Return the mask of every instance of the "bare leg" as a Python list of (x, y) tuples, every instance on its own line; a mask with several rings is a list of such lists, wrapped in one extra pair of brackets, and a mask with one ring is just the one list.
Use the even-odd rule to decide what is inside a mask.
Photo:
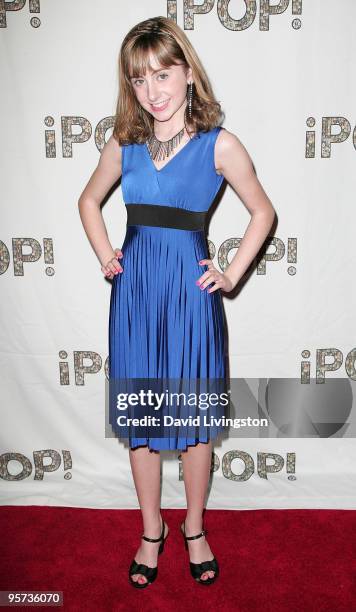
[[(134, 449), (129, 448), (129, 457), (134, 481), (143, 520), (143, 532), (147, 537), (154, 538), (158, 538), (161, 534), (160, 501), (160, 472), (161, 458), (159, 452), (150, 452), (148, 447), (141, 447)], [(147, 542), (141, 538), (141, 543), (134, 557), (138, 563), (142, 563), (152, 567), (157, 565), (158, 550), (160, 542), (155, 543)], [(147, 579), (141, 574), (135, 574), (131, 576), (132, 580), (142, 583), (147, 582)], [(164, 538), (169, 531), (167, 525), (165, 525)]]
[[(202, 529), (202, 517), (209, 480), (212, 455), (212, 442), (208, 443), (199, 443), (195, 446), (189, 446), (186, 451), (181, 452), (183, 467), (184, 482), (187, 502), (187, 513), (185, 522), (186, 536), (197, 535)], [(201, 538), (188, 541), (189, 556), (192, 563), (200, 563), (206, 560), (212, 560), (214, 557), (204, 535)], [(215, 571), (205, 571), (201, 577), (204, 580), (215, 575)]]

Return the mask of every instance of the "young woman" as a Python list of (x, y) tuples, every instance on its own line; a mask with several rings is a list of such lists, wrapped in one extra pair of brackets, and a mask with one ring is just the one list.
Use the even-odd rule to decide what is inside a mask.
[[(109, 378), (221, 379), (226, 375), (222, 296), (220, 291), (230, 292), (237, 284), (265, 241), (274, 219), (274, 209), (257, 178), (247, 151), (236, 136), (219, 125), (222, 113), (200, 60), (184, 32), (170, 18), (156, 17), (139, 23), (124, 37), (119, 56), (119, 93), (114, 131), (102, 151), (98, 165), (80, 197), (79, 206), (82, 223), (106, 277), (113, 280), (111, 296), (109, 328)], [(148, 428), (146, 437), (129, 436), (129, 457), (143, 520), (144, 536), (129, 569), (129, 581), (137, 588), (147, 587), (157, 576), (157, 560), (169, 531), (160, 514), (160, 450), (176, 449), (181, 450), (187, 503), (186, 519), (181, 526), (193, 578), (202, 584), (211, 584), (219, 575), (219, 567), (207, 541), (202, 518), (212, 459), (212, 436), (200, 429), (197, 437), (180, 435), (154, 437)], [(209, 256), (205, 232), (205, 217), (224, 179), (233, 187), (251, 214), (251, 219), (238, 251), (223, 273), (217, 270)], [(126, 236), (121, 249), (114, 249), (109, 241), (100, 208), (101, 200), (122, 175), (122, 192), (128, 215)]]

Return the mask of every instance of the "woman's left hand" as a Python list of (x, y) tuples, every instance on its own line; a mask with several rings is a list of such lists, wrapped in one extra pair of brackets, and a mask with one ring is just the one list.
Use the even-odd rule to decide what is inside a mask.
[(208, 265), (208, 269), (196, 282), (197, 285), (199, 285), (201, 290), (205, 289), (210, 283), (216, 283), (207, 290), (210, 294), (218, 289), (221, 289), (226, 292), (230, 292), (234, 287), (232, 281), (225, 274), (218, 271), (213, 264), (211, 259), (204, 259), (199, 261), (199, 265)]

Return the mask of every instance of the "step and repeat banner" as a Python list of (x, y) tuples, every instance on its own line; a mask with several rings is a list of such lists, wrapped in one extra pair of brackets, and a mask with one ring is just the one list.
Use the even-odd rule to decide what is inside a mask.
[[(1, 94), (1, 234), (0, 239), (1, 303), (1, 371), (0, 484), (1, 504), (70, 506), (100, 508), (139, 508), (130, 468), (127, 443), (109, 434), (107, 419), (108, 327), (111, 282), (103, 277), (99, 262), (86, 237), (79, 215), (78, 198), (98, 162), (101, 150), (112, 133), (118, 89), (117, 58), (124, 35), (139, 21), (161, 15), (173, 19), (186, 33), (200, 57), (225, 115), (223, 126), (238, 136), (251, 156), (258, 177), (276, 209), (277, 218), (264, 247), (235, 292), (223, 298), (228, 333), (229, 371), (234, 388), (235, 415), (252, 415), (251, 427), (236, 419), (214, 447), (208, 508), (356, 508), (355, 393), (355, 233), (356, 83), (354, 76), (356, 3), (352, 0), (143, 0), (95, 2), (88, 1), (0, 0)], [(225, 182), (209, 226), (209, 248), (215, 264), (222, 271), (236, 252), (251, 217), (238, 194)], [(186, 507), (180, 451), (161, 452), (163, 479), (162, 507)], [(102, 211), (112, 246), (120, 249), (126, 232), (126, 215), (120, 183), (107, 196)]]

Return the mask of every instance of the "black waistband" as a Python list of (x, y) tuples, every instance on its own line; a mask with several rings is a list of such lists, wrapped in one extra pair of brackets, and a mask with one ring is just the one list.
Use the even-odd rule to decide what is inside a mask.
[(165, 227), (188, 230), (204, 230), (207, 212), (197, 212), (169, 206), (146, 204), (126, 204), (127, 215), (127, 225), (137, 225), (158, 226)]

